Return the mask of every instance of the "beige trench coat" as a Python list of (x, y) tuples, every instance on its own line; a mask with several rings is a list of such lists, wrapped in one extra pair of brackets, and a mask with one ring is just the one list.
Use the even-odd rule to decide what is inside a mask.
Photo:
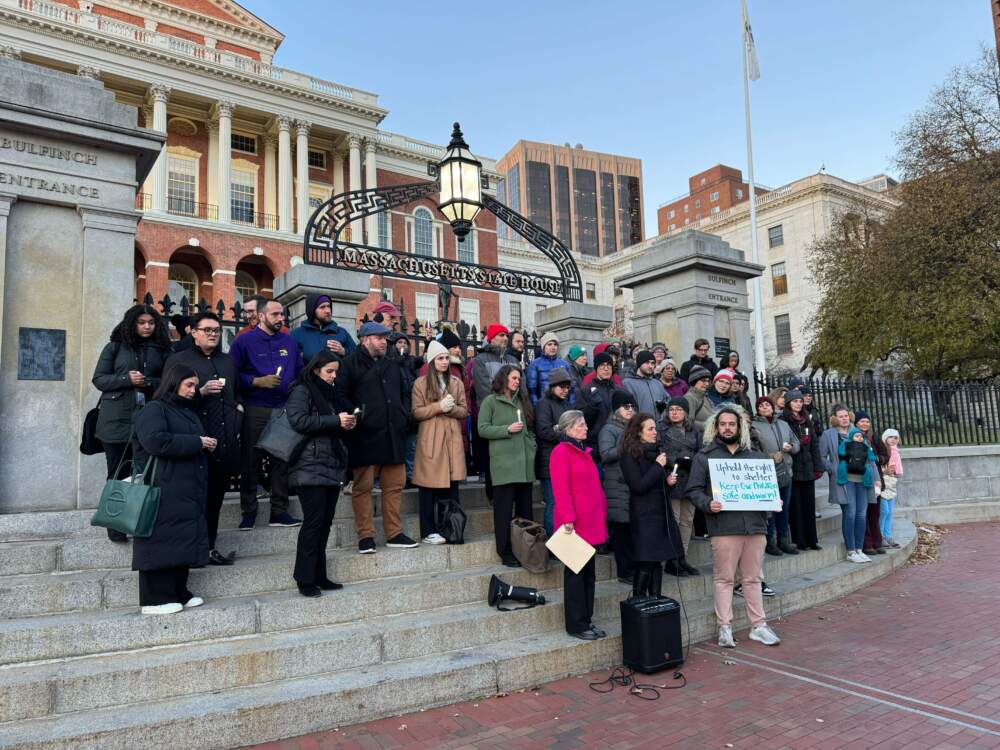
[(412, 415), (419, 423), (412, 479), (414, 485), (429, 488), (449, 488), (450, 482), (465, 480), (467, 473), (463, 437), (468, 410), (464, 386), (461, 380), (453, 377), (449, 380), (448, 391), (454, 398), (456, 404), (448, 414), (443, 413), (439, 401), (432, 401), (428, 393), (427, 377), (423, 376), (417, 379), (412, 392)]

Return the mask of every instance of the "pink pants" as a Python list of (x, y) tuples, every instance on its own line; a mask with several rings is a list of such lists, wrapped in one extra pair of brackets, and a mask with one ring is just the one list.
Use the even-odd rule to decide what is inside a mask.
[(765, 624), (765, 617), (761, 584), (761, 574), (766, 538), (763, 534), (752, 535), (714, 536), (710, 538), (714, 560), (714, 596), (715, 612), (719, 625), (732, 625), (732, 604), (734, 581), (737, 569), (741, 571), (742, 590), (746, 605), (748, 616), (753, 627)]

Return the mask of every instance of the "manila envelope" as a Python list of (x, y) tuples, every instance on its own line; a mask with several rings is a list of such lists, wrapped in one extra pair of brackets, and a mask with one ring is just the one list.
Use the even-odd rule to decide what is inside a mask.
[(595, 548), (575, 533), (566, 533), (560, 526), (546, 542), (546, 546), (562, 563), (577, 575), (596, 552)]

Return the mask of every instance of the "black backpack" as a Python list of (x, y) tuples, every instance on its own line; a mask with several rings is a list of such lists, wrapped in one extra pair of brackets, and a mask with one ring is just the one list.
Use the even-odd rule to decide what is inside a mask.
[(852, 440), (845, 444), (845, 455), (842, 460), (846, 461), (846, 469), (848, 474), (859, 475), (864, 475), (868, 466), (868, 446), (863, 442), (856, 442)]

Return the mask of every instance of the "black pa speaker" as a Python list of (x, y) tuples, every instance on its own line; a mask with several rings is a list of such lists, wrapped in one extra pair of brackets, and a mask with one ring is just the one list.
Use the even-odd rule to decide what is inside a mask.
[(680, 666), (684, 662), (680, 620), (680, 607), (675, 600), (665, 597), (640, 596), (630, 598), (620, 603), (623, 661), (625, 665), (640, 673), (649, 674)]

